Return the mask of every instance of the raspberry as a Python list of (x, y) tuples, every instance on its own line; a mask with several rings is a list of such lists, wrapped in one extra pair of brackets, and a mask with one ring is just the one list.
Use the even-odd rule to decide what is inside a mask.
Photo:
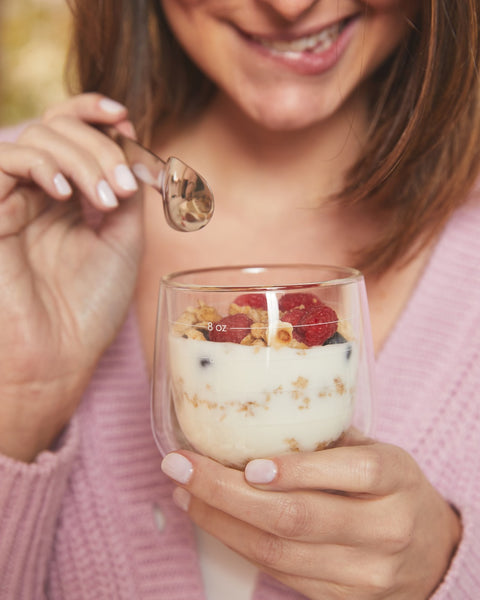
[(301, 332), (297, 326), (306, 313), (305, 309), (295, 308), (284, 313), (281, 318), (282, 321), (287, 322), (293, 325), (293, 337), (298, 341), (303, 341), (303, 336)]
[(316, 306), (306, 311), (299, 324), (300, 333), (303, 337), (304, 343), (309, 346), (321, 345), (327, 340), (334, 335), (337, 329), (337, 322), (338, 318), (334, 310), (328, 306), (322, 303), (320, 306)]
[(279, 309), (282, 311), (288, 311), (292, 309), (302, 307), (307, 309), (318, 304), (322, 304), (320, 300), (313, 294), (309, 293), (297, 292), (291, 292), (293, 293), (288, 293), (282, 296), (279, 301)]
[(209, 340), (216, 342), (227, 342), (240, 343), (246, 335), (250, 334), (250, 328), (253, 322), (248, 316), (242, 313), (231, 315), (229, 315), (214, 323), (213, 324), (213, 328), (209, 333)]
[(251, 308), (267, 310), (267, 303), (266, 296), (261, 293), (248, 293), (239, 296), (235, 299), (233, 303), (239, 306), (250, 306)]
[(295, 326), (299, 323), (302, 318), (306, 313), (305, 309), (295, 308), (288, 311), (283, 314), (281, 320), (288, 322)]

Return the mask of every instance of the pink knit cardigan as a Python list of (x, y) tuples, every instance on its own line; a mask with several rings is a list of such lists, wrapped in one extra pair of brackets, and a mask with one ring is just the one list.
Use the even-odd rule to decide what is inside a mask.
[[(171, 502), (172, 485), (160, 471), (161, 458), (152, 439), (149, 417), (149, 383), (141, 349), (137, 325), (132, 312), (117, 339), (101, 361), (82, 402), (55, 452), (45, 451), (30, 466), (0, 456), (0, 600), (203, 600), (204, 595), (192, 528), (187, 516)], [(466, 600), (480, 597), (480, 194), (473, 194), (472, 203), (458, 211), (447, 227), (415, 291), (377, 360), (378, 438), (400, 445), (411, 452), (439, 491), (460, 511), (463, 523), (463, 538), (446, 577), (434, 596), (434, 600)], [(254, 595), (254, 600), (298, 600), (302, 597), (261, 574)]]

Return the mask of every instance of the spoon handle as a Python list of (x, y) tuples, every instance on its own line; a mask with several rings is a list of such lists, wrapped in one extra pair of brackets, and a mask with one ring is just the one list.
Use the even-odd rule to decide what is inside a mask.
[(143, 182), (153, 187), (159, 191), (164, 195), (164, 188), (165, 172), (167, 164), (166, 162), (136, 141), (122, 134), (112, 127), (104, 129), (104, 132), (116, 143), (121, 147), (133, 172)]

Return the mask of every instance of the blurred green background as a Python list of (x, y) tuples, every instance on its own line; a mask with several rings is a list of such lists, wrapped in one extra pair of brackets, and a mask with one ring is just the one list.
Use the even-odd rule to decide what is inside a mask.
[(69, 36), (69, 11), (65, 0), (0, 0), (0, 127), (14, 124), (39, 115), (48, 106), (65, 97), (64, 76), (65, 59)]

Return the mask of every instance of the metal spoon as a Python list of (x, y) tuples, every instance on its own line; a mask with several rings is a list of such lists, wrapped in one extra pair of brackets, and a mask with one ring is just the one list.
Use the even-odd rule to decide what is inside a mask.
[(214, 197), (205, 179), (190, 167), (177, 158), (171, 157), (164, 161), (137, 142), (112, 128), (108, 128), (105, 133), (121, 147), (133, 172), (139, 180), (159, 191), (162, 195), (164, 212), (167, 223), (174, 229), (179, 231), (188, 232), (199, 230), (209, 223), (213, 215), (214, 209)]

